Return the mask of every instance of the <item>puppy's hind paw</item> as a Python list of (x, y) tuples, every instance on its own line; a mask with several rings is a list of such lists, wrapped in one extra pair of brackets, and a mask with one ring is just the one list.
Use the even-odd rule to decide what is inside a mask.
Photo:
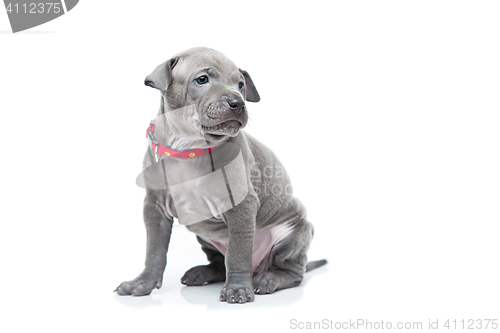
[(278, 290), (295, 286), (299, 285), (301, 280), (297, 275), (293, 275), (283, 271), (276, 270), (274, 271), (265, 271), (260, 273), (253, 278), (254, 289), (255, 293), (260, 295), (273, 293)]
[(181, 283), (188, 286), (200, 286), (216, 282), (223, 282), (225, 279), (225, 270), (223, 266), (219, 266), (212, 264), (207, 265), (197, 266), (187, 271), (181, 279)]

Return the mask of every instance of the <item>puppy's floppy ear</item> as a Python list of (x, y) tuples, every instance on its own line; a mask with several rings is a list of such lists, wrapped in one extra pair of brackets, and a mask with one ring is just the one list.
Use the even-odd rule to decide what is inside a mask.
[(245, 78), (246, 92), (246, 100), (252, 102), (258, 102), (260, 101), (260, 97), (258, 92), (250, 76), (247, 71), (240, 69), (238, 70), (243, 74)]
[(172, 77), (172, 70), (178, 62), (179, 58), (175, 57), (166, 61), (158, 66), (156, 68), (151, 74), (147, 76), (144, 82), (146, 85), (163, 91), (167, 89), (168, 85), (172, 83), (173, 78)]

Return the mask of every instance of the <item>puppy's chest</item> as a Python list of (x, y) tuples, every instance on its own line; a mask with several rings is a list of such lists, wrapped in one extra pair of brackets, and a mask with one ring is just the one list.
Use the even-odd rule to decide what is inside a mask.
[(165, 167), (165, 181), (169, 195), (166, 204), (168, 213), (177, 218), (182, 225), (189, 225), (207, 220), (223, 222), (220, 217), (223, 213), (239, 204), (248, 195), (248, 183), (241, 153), (234, 156), (221, 158), (222, 151), (218, 154), (209, 154), (189, 159), (183, 159), (165, 158), (159, 162)]

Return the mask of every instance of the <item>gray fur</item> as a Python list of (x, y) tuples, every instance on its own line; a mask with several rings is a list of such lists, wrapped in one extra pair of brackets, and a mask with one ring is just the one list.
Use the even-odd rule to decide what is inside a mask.
[[(192, 116), (193, 136), (176, 136), (175, 124), (166, 124), (156, 129), (155, 135), (162, 144), (177, 150), (212, 147), (226, 141), (239, 145), (246, 168), (246, 181), (249, 189), (246, 198), (240, 203), (220, 216), (186, 226), (196, 235), (210, 263), (206, 265), (194, 267), (186, 272), (180, 282), (186, 285), (197, 285), (225, 281), (219, 300), (234, 303), (246, 303), (254, 300), (254, 294), (268, 294), (280, 289), (293, 287), (300, 284), (306, 270), (308, 248), (313, 237), (313, 226), (307, 221), (305, 207), (292, 195), (290, 181), (280, 162), (271, 150), (241, 129), (245, 127), (248, 117), (244, 100), (258, 102), (260, 97), (251, 78), (246, 71), (238, 69), (232, 62), (219, 52), (206, 48), (194, 48), (181, 53), (157, 67), (153, 73), (146, 78), (145, 84), (160, 90), (162, 98), (158, 115), (190, 105), (195, 105), (198, 113)], [(155, 287), (160, 289), (166, 262), (166, 258), (173, 220), (178, 215), (168, 188), (164, 190), (147, 190), (144, 206), (144, 219), (147, 231), (147, 249), (145, 269), (136, 279), (121, 284), (116, 290), (119, 295), (148, 295)], [(269, 269), (255, 275), (252, 268), (254, 237), (256, 230), (287, 224), (292, 230), (284, 239), (273, 246), (270, 254), (271, 260)], [(227, 252), (224, 257), (208, 240), (227, 243)], [(216, 124), (228, 121), (234, 125), (232, 130), (211, 130)], [(210, 83), (205, 85), (196, 84), (196, 78), (200, 71), (209, 77)], [(144, 168), (154, 163), (153, 154), (148, 149), (143, 164)], [(207, 109), (215, 104), (220, 111), (213, 118), (207, 115)], [(321, 266), (327, 261), (320, 261), (307, 264), (308, 270)], [(265, 190), (271, 188), (288, 189), (279, 193)], [(279, 170), (280, 174), (269, 175), (268, 170)], [(238, 82), (244, 82), (244, 89), (239, 91)]]

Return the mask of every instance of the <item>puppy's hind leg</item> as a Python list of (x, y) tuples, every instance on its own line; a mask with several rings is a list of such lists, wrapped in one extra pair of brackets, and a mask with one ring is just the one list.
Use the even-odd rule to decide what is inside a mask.
[(188, 286), (198, 286), (205, 285), (209, 283), (221, 282), (225, 282), (226, 271), (224, 261), (224, 256), (211, 244), (203, 240), (201, 237), (197, 236), (197, 240), (202, 246), (202, 250), (205, 252), (210, 263), (207, 265), (196, 266), (188, 270), (181, 279), (181, 283)]
[(294, 229), (285, 239), (274, 246), (271, 253), (271, 265), (270, 269), (260, 273), (253, 278), (254, 290), (255, 294), (269, 294), (281, 289), (289, 288), (297, 286), (301, 284), (306, 269), (307, 259), (307, 253), (311, 241), (313, 237), (313, 226), (304, 218), (296, 223)]

